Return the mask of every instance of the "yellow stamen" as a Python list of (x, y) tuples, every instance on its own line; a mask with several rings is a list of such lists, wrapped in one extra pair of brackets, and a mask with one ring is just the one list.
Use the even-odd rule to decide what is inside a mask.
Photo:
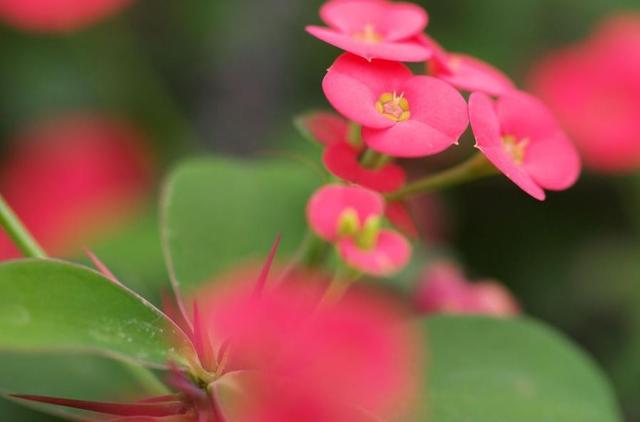
[(357, 32), (353, 34), (353, 38), (357, 40), (373, 44), (381, 42), (383, 40), (383, 36), (375, 31), (375, 27), (371, 24), (366, 24), (361, 32)]
[(407, 121), (411, 115), (409, 102), (404, 96), (404, 94), (397, 95), (395, 91), (392, 93), (383, 93), (375, 105), (377, 111), (384, 116), (396, 122)]
[(527, 139), (519, 140), (514, 136), (508, 135), (502, 137), (503, 145), (505, 150), (514, 160), (518, 165), (522, 165), (524, 161), (526, 148), (528, 146), (529, 140)]
[(371, 217), (365, 221), (364, 226), (358, 235), (356, 239), (356, 243), (361, 249), (368, 250), (372, 249), (376, 244), (380, 230), (382, 221), (380, 217)]
[(351, 208), (347, 208), (347, 209), (343, 211), (339, 218), (338, 223), (338, 234), (343, 237), (351, 237), (356, 236), (359, 232), (361, 228), (359, 217), (355, 209)]
[(369, 217), (362, 225), (356, 210), (352, 208), (348, 208), (343, 211), (338, 220), (338, 233), (341, 238), (351, 238), (357, 246), (364, 250), (369, 250), (375, 247), (381, 227), (382, 221), (381, 217), (375, 216)]

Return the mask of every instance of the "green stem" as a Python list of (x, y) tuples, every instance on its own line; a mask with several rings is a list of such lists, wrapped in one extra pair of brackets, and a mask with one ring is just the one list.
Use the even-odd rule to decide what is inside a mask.
[(359, 279), (362, 275), (361, 273), (348, 267), (344, 263), (339, 262), (334, 275), (321, 300), (319, 306), (324, 306), (336, 303), (342, 298), (352, 284)]
[(362, 166), (368, 169), (376, 170), (381, 168), (388, 163), (391, 159), (391, 157), (379, 153), (371, 149), (367, 149), (362, 156), (361, 161)]
[(12, 240), (15, 245), (22, 253), (25, 257), (38, 258), (45, 258), (47, 257), (46, 253), (25, 227), (1, 195), (0, 196), (0, 224)]
[(437, 174), (425, 177), (409, 184), (397, 191), (386, 196), (389, 201), (399, 201), (408, 199), (423, 194), (446, 188), (497, 174), (497, 170), (481, 153), (477, 153), (468, 160), (456, 166)]
[(315, 268), (323, 264), (327, 257), (327, 256), (331, 249), (331, 245), (320, 238), (310, 231), (309, 231), (301, 247), (297, 262), (298, 264), (310, 269)]

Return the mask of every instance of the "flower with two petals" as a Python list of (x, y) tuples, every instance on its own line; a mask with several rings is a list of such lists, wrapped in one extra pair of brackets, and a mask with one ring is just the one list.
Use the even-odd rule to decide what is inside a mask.
[(308, 222), (315, 233), (323, 239), (336, 245), (340, 257), (351, 267), (361, 272), (376, 276), (388, 276), (404, 268), (410, 259), (411, 249), (408, 241), (401, 235), (391, 230), (380, 228), (385, 211), (385, 201), (381, 195), (373, 191), (355, 186), (346, 186), (334, 184), (323, 187), (314, 194), (308, 203), (307, 212)]
[(496, 167), (523, 190), (538, 200), (545, 200), (545, 190), (559, 191), (567, 189), (573, 185), (579, 177), (581, 166), (576, 149), (559, 126), (551, 112), (536, 98), (522, 92), (514, 92), (494, 100), (482, 93), (472, 93), (469, 102), (469, 112), (471, 124), (476, 140), (476, 146), (486, 157)]
[(431, 55), (431, 50), (423, 44), (419, 43), (416, 37), (426, 28), (428, 21), (428, 16), (425, 10), (418, 6), (410, 3), (399, 3), (383, 1), (374, 1), (352, 0), (350, 1), (330, 1), (321, 8), (320, 15), (328, 27), (310, 26), (306, 28), (311, 35), (343, 50), (359, 56), (367, 60), (380, 59), (408, 62), (419, 62), (428, 59)]
[(386, 155), (406, 158), (427, 156), (439, 153), (456, 143), (468, 125), (467, 105), (461, 94), (447, 83), (429, 76), (414, 76), (409, 68), (400, 63), (380, 60), (369, 62), (352, 54), (344, 54), (338, 58), (328, 71), (323, 81), (323, 89), (327, 98), (334, 108), (344, 116), (363, 126), (362, 137), (369, 148)]
[(433, 39), (425, 35), (421, 35), (418, 39), (434, 52), (427, 65), (429, 75), (444, 80), (462, 91), (473, 92), (482, 92), (494, 96), (504, 95), (516, 89), (514, 83), (502, 71), (487, 63), (473, 56), (466, 54), (448, 52), (444, 49)]

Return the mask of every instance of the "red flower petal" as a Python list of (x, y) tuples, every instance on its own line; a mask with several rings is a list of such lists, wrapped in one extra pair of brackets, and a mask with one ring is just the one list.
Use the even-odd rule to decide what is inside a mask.
[(406, 180), (406, 173), (400, 166), (393, 164), (388, 164), (380, 169), (376, 170), (364, 168), (359, 161), (359, 151), (349, 144), (345, 142), (341, 142), (330, 145), (326, 149), (323, 158), (323, 160), (328, 170), (334, 175), (342, 179), (382, 193), (392, 192), (403, 186)]
[(396, 228), (406, 235), (412, 238), (417, 238), (419, 234), (418, 228), (415, 223), (414, 219), (409, 210), (407, 204), (400, 202), (388, 202), (386, 208), (386, 217)]
[(395, 232), (387, 230), (381, 230), (375, 246), (369, 250), (364, 250), (354, 243), (352, 239), (344, 239), (338, 242), (338, 249), (341, 257), (352, 267), (364, 273), (376, 276), (388, 276), (397, 272), (406, 266), (410, 259), (411, 253), (411, 248), (408, 241), (401, 235)]
[(32, 31), (42, 31), (53, 32), (78, 30), (120, 10), (130, 4), (133, 0), (1, 0), (0, 5), (0, 19), (21, 29)]
[(387, 128), (393, 126), (394, 122), (377, 111), (375, 105), (382, 94), (398, 91), (412, 76), (411, 70), (402, 64), (394, 62), (378, 60), (370, 63), (359, 57), (349, 54), (344, 54), (339, 57), (331, 67), (323, 81), (323, 90), (328, 100), (336, 110), (349, 119), (367, 127), (376, 128)]
[(362, 130), (363, 138), (369, 147), (377, 151), (396, 157), (420, 157), (439, 153), (456, 143), (468, 125), (468, 116), (467, 105), (460, 93), (446, 83), (435, 78), (424, 76), (418, 76), (407, 80), (405, 84), (396, 88), (395, 92), (403, 93), (408, 102), (411, 115), (409, 120), (399, 122), (387, 129), (377, 129), (366, 128)]
[(306, 31), (315, 37), (347, 52), (361, 57), (367, 60), (380, 59), (405, 62), (420, 62), (429, 59), (432, 53), (429, 49), (412, 39), (391, 42), (387, 41), (382, 41), (374, 44), (360, 41), (342, 33), (331, 29), (314, 26), (307, 26)]
[(469, 104), (469, 109), (472, 128), (477, 142), (476, 147), (503, 173), (517, 185), (536, 199), (544, 200), (546, 196), (542, 189), (531, 177), (524, 167), (517, 164), (504, 148), (500, 123), (494, 103), (486, 94), (479, 93), (475, 93), (470, 97)]
[(428, 16), (424, 9), (414, 4), (406, 3), (355, 1), (347, 2), (328, 2), (320, 10), (321, 19), (329, 26), (349, 36), (362, 31), (369, 24), (387, 41), (395, 41), (405, 39), (416, 35), (426, 28), (428, 21)]
[(316, 141), (323, 145), (327, 146), (337, 142), (343, 142), (347, 140), (349, 128), (346, 120), (335, 114), (330, 112), (316, 112), (302, 116), (298, 121), (303, 130), (307, 132)]
[(448, 54), (448, 66), (451, 71), (451, 74), (444, 73), (434, 74), (433, 76), (437, 77), (464, 91), (473, 92), (483, 92), (491, 95), (498, 96), (506, 94), (516, 89), (512, 81), (501, 71), (495, 67), (479, 59), (469, 55), (461, 54)]

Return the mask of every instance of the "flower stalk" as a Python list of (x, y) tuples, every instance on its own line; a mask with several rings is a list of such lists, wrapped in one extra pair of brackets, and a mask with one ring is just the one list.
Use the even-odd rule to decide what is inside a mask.
[(456, 166), (437, 174), (428, 176), (408, 184), (403, 188), (386, 196), (387, 200), (392, 201), (399, 201), (408, 199), (423, 194), (443, 189), (498, 174), (497, 169), (487, 160), (483, 154), (477, 153), (466, 161)]
[(364, 168), (375, 170), (379, 170), (380, 169), (390, 162), (392, 158), (383, 154), (381, 154), (371, 149), (367, 149), (362, 156), (361, 163)]
[(15, 245), (25, 257), (36, 258), (46, 258), (47, 254), (16, 215), (6, 201), (2, 195), (0, 195), (0, 224)]

